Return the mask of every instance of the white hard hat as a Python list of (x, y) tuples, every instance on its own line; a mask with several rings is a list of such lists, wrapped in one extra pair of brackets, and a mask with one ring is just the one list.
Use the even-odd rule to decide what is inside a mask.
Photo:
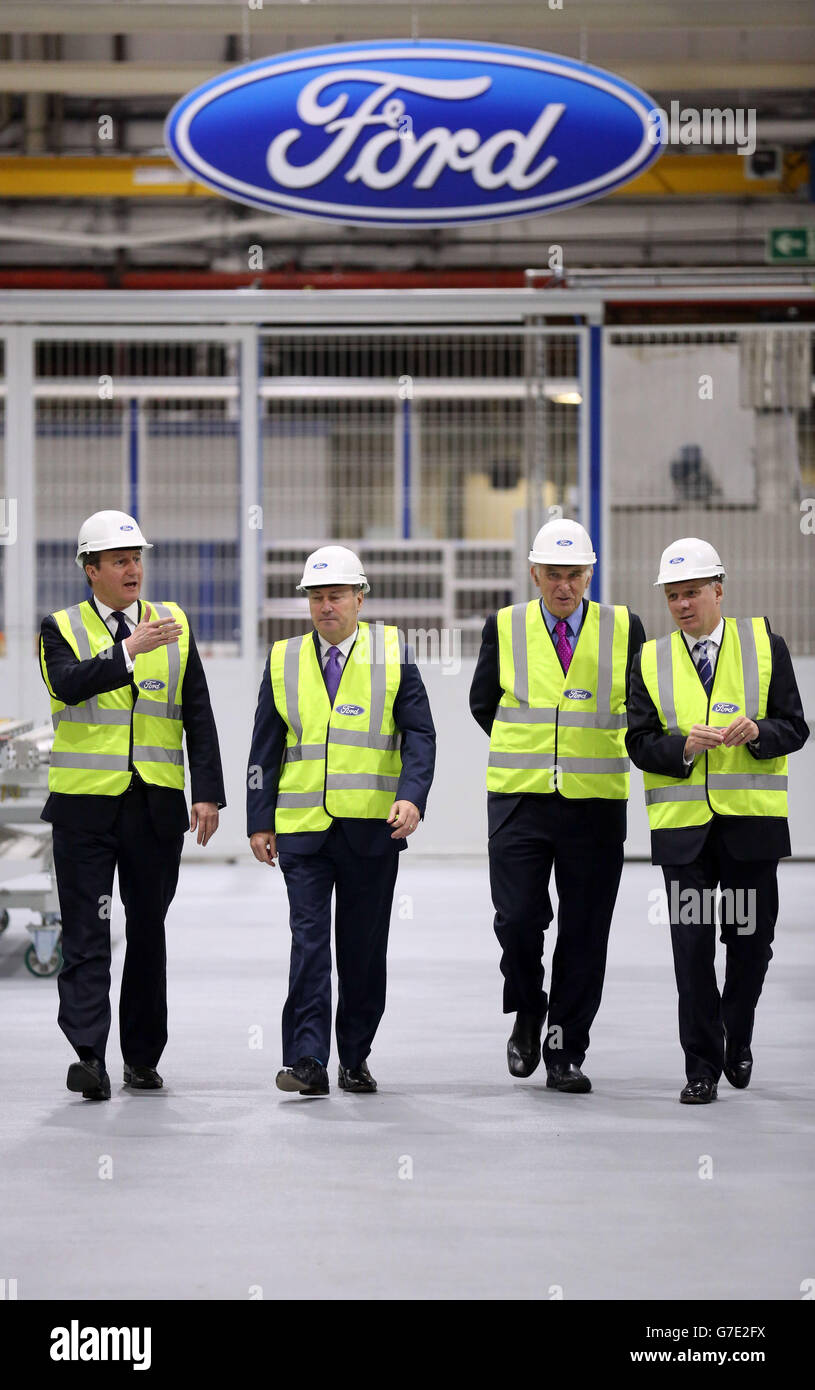
[(590, 536), (583, 526), (575, 521), (561, 518), (548, 521), (538, 532), (528, 557), (530, 562), (537, 563), (567, 565), (593, 565), (597, 558), (594, 552)]
[(362, 586), (363, 592), (368, 593), (370, 589), (359, 558), (353, 551), (342, 546), (328, 545), (318, 549), (308, 557), (305, 563), (302, 579), (296, 588), (304, 591), (312, 587), (320, 587), (335, 584)]
[(138, 524), (132, 516), (119, 511), (108, 510), (95, 513), (84, 521), (79, 532), (76, 559), (76, 563), (80, 568), (84, 568), (84, 558), (87, 554), (109, 549), (154, 548), (144, 539)]
[(725, 573), (720, 557), (714, 547), (707, 542), (695, 537), (684, 537), (670, 544), (662, 553), (658, 577), (654, 586), (700, 578), (710, 578), (720, 575), (724, 577)]

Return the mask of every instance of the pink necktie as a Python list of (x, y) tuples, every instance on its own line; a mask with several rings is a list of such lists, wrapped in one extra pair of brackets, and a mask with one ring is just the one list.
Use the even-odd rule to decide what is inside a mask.
[(567, 629), (566, 621), (561, 619), (556, 622), (555, 627), (555, 631), (557, 634), (556, 651), (562, 665), (564, 672), (568, 672), (573, 653), (566, 635)]

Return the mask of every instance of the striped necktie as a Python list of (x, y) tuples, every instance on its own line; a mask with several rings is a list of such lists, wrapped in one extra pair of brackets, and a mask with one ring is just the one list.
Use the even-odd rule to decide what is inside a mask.
[(713, 681), (713, 672), (708, 653), (708, 643), (706, 639), (695, 644), (693, 651), (697, 658), (696, 663), (698, 672), (707, 694), (709, 697)]

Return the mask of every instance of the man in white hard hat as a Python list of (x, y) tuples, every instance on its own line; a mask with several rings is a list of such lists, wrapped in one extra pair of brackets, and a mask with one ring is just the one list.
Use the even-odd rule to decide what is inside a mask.
[(280, 1090), (308, 1095), (327, 1095), (331, 1028), (331, 896), (336, 894), (335, 937), (339, 992), (336, 1021), (340, 1089), (369, 1094), (378, 1086), (366, 1063), (385, 1005), (387, 939), (399, 854), (423, 817), (435, 765), (435, 732), (424, 686), (410, 648), (403, 645), (397, 628), (364, 622), (358, 616), (369, 586), (358, 556), (344, 546), (328, 545), (309, 555), (298, 589), (307, 595), (313, 630), (273, 643), (261, 682), (248, 769), (247, 818), (251, 849), (258, 862), (273, 866), (278, 855), (289, 898), (292, 945), (288, 995), (283, 1012), (283, 1066), (275, 1081)]
[[(656, 585), (663, 588), (675, 629), (669, 636), (645, 643), (632, 671), (627, 744), (633, 762), (643, 770), (654, 863), (662, 867), (666, 887), (679, 1003), (679, 1029), (687, 1080), (679, 1101), (691, 1105), (715, 1101), (722, 1069), (732, 1086), (743, 1090), (749, 1083), (752, 1069), (751, 1041), (756, 1007), (770, 958), (778, 908), (777, 863), (791, 853), (787, 817), (787, 755), (804, 745), (808, 731), (788, 649), (764, 617), (735, 619), (722, 617), (724, 568), (716, 550), (706, 541), (691, 536), (671, 543), (663, 553)], [(726, 952), (725, 983), (720, 996), (714, 970), (717, 915)], [(720, 914), (714, 906), (717, 886), (722, 890)]]
[[(61, 913), (63, 965), (58, 979), (59, 1023), (80, 1058), (68, 1069), (67, 1088), (95, 1101), (111, 1097), (105, 1060), (110, 1021), (110, 906), (115, 870), (126, 915), (126, 948), (119, 1007), (119, 1023), (125, 1085), (134, 1089), (158, 1089), (164, 1084), (156, 1068), (167, 1040), (165, 916), (174, 896), (185, 830), (197, 831), (198, 844), (206, 844), (218, 827), (218, 810), (225, 802), (218, 740), (205, 676), (187, 616), (177, 604), (141, 601), (142, 550), (151, 548), (134, 517), (112, 509), (91, 515), (80, 529), (76, 559), (92, 592), (91, 597), (45, 617), (41, 625), (40, 664), (50, 696), (55, 733), (49, 772), (49, 796), (41, 817), (52, 824), (54, 859)], [(186, 734), (193, 807), (188, 815), (184, 793), (183, 735)]]
[[(586, 598), (596, 558), (589, 535), (579, 523), (558, 517), (537, 533), (529, 558), (538, 598), (500, 610), (486, 621), (470, 695), (471, 712), (490, 737), (487, 779), (490, 878), (504, 982), (503, 1010), (517, 1017), (506, 1049), (509, 1072), (516, 1077), (532, 1076), (541, 1059), (541, 1031), (549, 1013), (543, 1053), (548, 1088), (573, 1094), (591, 1091), (591, 1082), (581, 1069), (589, 1043), (589, 1031), (601, 1001), (609, 930), (622, 870), (629, 780), (624, 741), (628, 679), (632, 660), (644, 637), (642, 623), (626, 607), (601, 605)], [(542, 961), (545, 929), (553, 918), (548, 886), (553, 866), (559, 896), (558, 931), (547, 998)]]

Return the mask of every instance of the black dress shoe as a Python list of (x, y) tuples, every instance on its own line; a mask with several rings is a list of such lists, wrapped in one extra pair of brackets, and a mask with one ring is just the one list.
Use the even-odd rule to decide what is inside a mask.
[(364, 1060), (357, 1068), (345, 1068), (340, 1064), (338, 1075), (338, 1083), (340, 1088), (348, 1092), (367, 1093), (376, 1092), (377, 1088), (376, 1080), (372, 1076)]
[(96, 1058), (76, 1061), (69, 1066), (66, 1084), (68, 1089), (73, 1092), (81, 1092), (84, 1098), (98, 1101), (110, 1099), (111, 1092), (109, 1076), (102, 1061)]
[(752, 1053), (749, 1045), (738, 1045), (732, 1042), (725, 1032), (725, 1046), (723, 1066), (724, 1074), (731, 1085), (738, 1089), (745, 1089), (750, 1083), (753, 1061)]
[(579, 1066), (571, 1062), (550, 1064), (547, 1069), (547, 1088), (569, 1093), (587, 1093), (591, 1091), (591, 1083), (589, 1078), (583, 1074)]
[(305, 1057), (298, 1060), (293, 1066), (281, 1069), (276, 1076), (276, 1086), (283, 1091), (299, 1093), (303, 1095), (329, 1095), (329, 1083), (326, 1068), (313, 1057)]
[(688, 1081), (680, 1094), (680, 1103), (687, 1104), (708, 1104), (717, 1099), (717, 1082), (710, 1078), (706, 1077)]
[(161, 1089), (163, 1085), (163, 1079), (154, 1067), (133, 1065), (124, 1063), (124, 1084), (134, 1089)]
[(515, 1024), (507, 1044), (507, 1062), (510, 1073), (517, 1077), (527, 1077), (533, 1074), (541, 1061), (541, 1045), (540, 1040), (544, 1020), (540, 1015), (519, 1010), (516, 1016)]

